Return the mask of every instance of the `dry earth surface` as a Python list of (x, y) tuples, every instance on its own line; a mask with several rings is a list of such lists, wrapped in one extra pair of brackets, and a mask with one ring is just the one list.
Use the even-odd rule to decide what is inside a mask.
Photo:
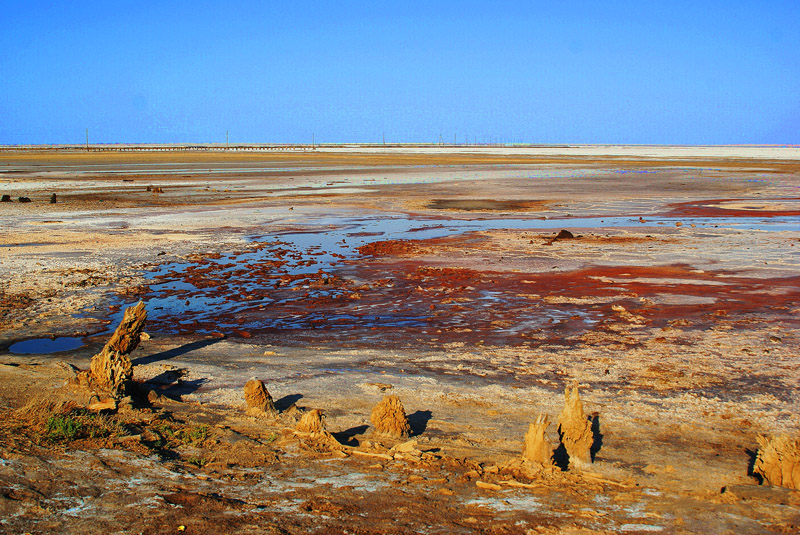
[[(800, 493), (763, 483), (751, 472), (759, 435), (799, 435), (800, 161), (792, 157), (710, 156), (664, 159), (630, 149), (611, 157), (443, 151), (246, 153), (206, 152), (152, 153), (0, 152), (0, 212), (0, 533), (797, 533), (800, 529)], [(83, 409), (92, 399), (71, 380), (105, 344), (125, 308), (141, 299), (146, 303), (146, 336), (132, 354), (135, 382), (117, 410), (96, 414)], [(520, 463), (525, 433), (540, 413), (550, 416), (544, 438), (555, 447), (565, 388), (577, 382), (594, 438), (592, 463), (579, 467), (557, 450), (554, 468)], [(412, 436), (396, 438), (378, 434), (369, 422), (372, 409), (388, 393), (401, 398)], [(280, 414), (273, 416), (246, 410), (243, 385), (253, 377), (263, 380)], [(320, 408), (328, 434), (296, 431), (297, 419)]]

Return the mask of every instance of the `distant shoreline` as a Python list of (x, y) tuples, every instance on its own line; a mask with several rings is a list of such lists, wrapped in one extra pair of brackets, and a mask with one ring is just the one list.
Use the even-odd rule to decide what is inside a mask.
[(800, 160), (800, 145), (697, 145), (693, 146), (671, 145), (518, 145), (487, 144), (465, 145), (413, 144), (367, 144), (363, 143), (321, 144), (175, 144), (138, 144), (40, 145), (0, 145), (0, 153), (18, 152), (46, 152), (69, 153), (148, 152), (274, 153), (279, 152), (355, 153), (378, 154), (474, 154), (504, 156), (508, 155), (538, 157), (564, 156), (569, 157), (624, 157), (670, 159), (720, 158), (786, 160)]

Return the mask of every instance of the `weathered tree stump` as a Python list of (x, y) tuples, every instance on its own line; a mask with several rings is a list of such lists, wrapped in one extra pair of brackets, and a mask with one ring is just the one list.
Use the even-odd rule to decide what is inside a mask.
[(147, 314), (144, 303), (140, 301), (137, 305), (127, 308), (121, 322), (101, 352), (93, 356), (90, 363), (90, 378), (94, 386), (109, 393), (116, 399), (124, 396), (126, 383), (132, 379), (132, 364), (128, 355), (138, 346)]

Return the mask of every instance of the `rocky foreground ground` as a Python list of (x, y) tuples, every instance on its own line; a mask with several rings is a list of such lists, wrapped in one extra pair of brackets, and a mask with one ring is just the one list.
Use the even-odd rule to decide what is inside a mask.
[[(0, 222), (0, 412), (0, 531), (12, 533), (309, 533), (795, 533), (800, 527), (798, 438), (798, 331), (800, 219), (800, 163), (792, 160), (668, 160), (432, 154), (93, 154), (14, 152), (0, 154)], [(141, 300), (147, 312), (142, 338), (126, 352), (131, 364), (124, 388), (106, 388), (84, 379), (128, 307)], [(582, 402), (576, 425), (590, 451), (586, 460), (557, 431), (574, 384)], [(244, 386), (252, 377), (263, 381), (273, 405), (258, 402), (246, 403)], [(372, 411), (388, 396), (401, 404), (408, 423), (383, 427), (397, 408)]]

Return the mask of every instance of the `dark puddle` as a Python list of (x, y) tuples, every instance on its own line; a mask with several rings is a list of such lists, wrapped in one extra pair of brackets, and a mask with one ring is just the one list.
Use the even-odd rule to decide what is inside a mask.
[(0, 244), (0, 248), (26, 247), (36, 247), (41, 246), (54, 245), (56, 242), (27, 242), (25, 243), (14, 243)]
[(78, 337), (58, 337), (56, 338), (44, 338), (30, 339), (14, 343), (8, 347), (8, 351), (13, 354), (47, 354), (74, 350), (82, 347), (85, 345), (82, 339)]

